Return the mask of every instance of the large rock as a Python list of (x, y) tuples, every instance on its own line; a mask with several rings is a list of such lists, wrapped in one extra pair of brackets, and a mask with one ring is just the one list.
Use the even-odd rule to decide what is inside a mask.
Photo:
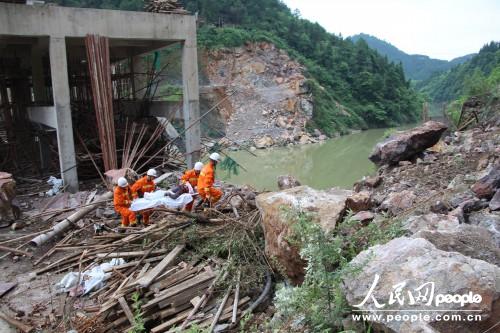
[(281, 190), (287, 189), (295, 187), (302, 185), (301, 184), (296, 178), (290, 175), (280, 175), (282, 176), (278, 176), (278, 188)]
[(439, 214), (431, 213), (423, 215), (412, 216), (405, 220), (402, 224), (403, 229), (407, 231), (412, 234), (414, 234), (420, 231), (452, 231), (456, 230), (459, 225), (459, 220), (455, 216)]
[(268, 257), (272, 258), (271, 262), (275, 262), (280, 270), (289, 277), (292, 283), (299, 284), (303, 281), (305, 263), (300, 257), (298, 248), (288, 241), (293, 234), (291, 228), (293, 219), (287, 216), (287, 211), (294, 210), (313, 213), (313, 223), (318, 223), (326, 233), (332, 231), (344, 215), (346, 208), (346, 200), (353, 192), (348, 190), (332, 189), (323, 191), (315, 190), (307, 186), (300, 186), (278, 192), (271, 192), (258, 195), (256, 199), (257, 206), (262, 216), (262, 221), (265, 239), (265, 251)]
[(416, 199), (416, 195), (412, 191), (408, 190), (404, 190), (400, 192), (391, 192), (387, 197), (382, 203), (379, 208), (390, 213), (395, 216), (403, 212), (412, 207)]
[(368, 191), (363, 191), (356, 193), (351, 196), (347, 199), (346, 204), (348, 209), (352, 210), (353, 214), (361, 211), (365, 211), (371, 209), (373, 205), (371, 198), (371, 193)]
[(436, 144), (439, 140), (442, 134), (447, 128), (447, 126), (439, 122), (429, 121), (420, 126), (413, 129), (395, 134), (382, 142), (377, 144), (374, 150), (368, 158), (377, 165), (392, 164), (396, 164), (400, 161), (407, 160), (411, 158)]
[(486, 229), (491, 232), (496, 242), (496, 246), (500, 249), (500, 214), (491, 213), (483, 212), (472, 212), (469, 216), (468, 220), (471, 225), (477, 225), (482, 227)]
[(496, 242), (492, 233), (486, 229), (478, 226), (461, 224), (451, 231), (445, 231), (435, 230), (437, 231), (423, 230), (418, 232), (412, 237), (417, 238), (424, 238), (431, 242), (439, 249), (450, 252), (458, 252), (469, 257), (482, 260), (500, 267), (500, 250), (497, 246)]
[[(379, 314), (385, 319), (390, 315), (408, 315), (417, 314), (416, 321), (390, 321), (372, 317), (373, 329), (388, 332), (406, 333), (413, 332), (468, 333), (476, 332), (480, 333), (497, 323), (500, 313), (500, 268), (484, 261), (471, 258), (456, 252), (448, 252), (438, 249), (430, 242), (422, 238), (410, 238), (402, 237), (393, 240), (384, 245), (378, 245), (362, 252), (350, 262), (361, 271), (354, 276), (350, 275), (344, 278), (345, 294), (348, 304), (366, 313)], [(464, 312), (463, 314), (480, 314), (482, 321), (436, 321), (436, 315), (462, 314), (453, 310), (475, 310), (479, 312)], [(464, 295), (470, 293), (481, 296), (480, 302), (462, 304), (453, 302), (447, 303), (437, 303), (438, 298), (442, 300), (441, 295)], [(417, 315), (429, 315), (430, 322), (422, 321)], [(410, 293), (414, 298), (416, 304), (410, 305)], [(390, 303), (390, 296), (399, 296), (400, 302), (394, 297)], [(376, 276), (380, 278), (373, 287)], [(374, 300), (375, 299), (381, 307), (376, 307)], [(403, 288), (398, 295), (398, 287)], [(417, 297), (427, 295), (426, 299)], [(434, 289), (431, 297), (432, 284)], [(419, 295), (418, 287), (422, 288)], [(388, 312), (376, 312), (382, 310)]]
[(481, 178), (472, 186), (472, 190), (476, 195), (477, 197), (482, 198), (491, 198), (495, 194), (496, 190), (500, 188), (500, 166), (495, 166), (497, 167), (492, 168), (488, 174)]

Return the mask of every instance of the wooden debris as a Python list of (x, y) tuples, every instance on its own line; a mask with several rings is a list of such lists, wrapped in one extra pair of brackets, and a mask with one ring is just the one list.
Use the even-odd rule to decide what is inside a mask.
[(0, 311), (0, 318), (4, 320), (24, 333), (29, 333), (34, 331), (34, 328), (31, 326), (29, 326), (13, 318)]
[(154, 268), (138, 281), (139, 285), (144, 288), (149, 286), (158, 275), (167, 267), (172, 264), (173, 261), (182, 250), (183, 250), (184, 246), (182, 245), (178, 245)]

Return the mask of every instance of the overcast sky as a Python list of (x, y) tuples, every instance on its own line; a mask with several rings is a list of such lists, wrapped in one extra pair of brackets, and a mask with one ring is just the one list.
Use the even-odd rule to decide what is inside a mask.
[(485, 44), (492, 40), (500, 41), (500, 0), (281, 0), (293, 10), (298, 8), (302, 17), (311, 21), (320, 23), (326, 30), (346, 37), (360, 33), (367, 33), (389, 42), (405, 52), (411, 54), (424, 54), (433, 58), (450, 60), (463, 55), (476, 52)]

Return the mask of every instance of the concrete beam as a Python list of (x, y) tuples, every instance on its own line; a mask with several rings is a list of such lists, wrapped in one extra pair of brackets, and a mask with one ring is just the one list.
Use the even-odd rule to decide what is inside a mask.
[(170, 41), (183, 41), (193, 25), (195, 27), (195, 17), (191, 15), (165, 14), (142, 12), (62, 7), (49, 4), (42, 6), (30, 6), (7, 3), (0, 3), (0, 35), (29, 36), (59, 36), (63, 34), (67, 37), (84, 37), (88, 34), (97, 34), (111, 38), (134, 39)]
[(201, 142), (201, 133), (199, 105), (199, 88), (198, 73), (197, 54), (196, 35), (195, 24), (189, 32), (189, 36), (185, 41), (182, 47), (182, 68), (183, 90), (183, 114), (186, 131), (185, 135), (186, 139), (186, 161), (189, 168), (193, 167), (195, 162), (200, 160)]
[(28, 117), (31, 121), (51, 127), (57, 130), (57, 119), (55, 109), (53, 106), (42, 106), (38, 107), (28, 107), (27, 109)]
[(61, 175), (67, 190), (73, 193), (78, 192), (78, 182), (72, 124), (68, 75), (65, 38), (63, 37), (50, 37), (49, 45), (49, 49), (51, 73), (53, 96), (57, 126), (57, 135), (58, 147)]

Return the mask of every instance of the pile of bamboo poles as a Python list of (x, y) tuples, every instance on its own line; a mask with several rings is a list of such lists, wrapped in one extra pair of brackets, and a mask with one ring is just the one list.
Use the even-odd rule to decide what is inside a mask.
[(103, 37), (96, 35), (87, 35), (85, 41), (87, 56), (93, 99), (97, 120), (97, 124), (103, 157), (104, 166), (106, 171), (117, 168), (117, 161), (115, 131), (113, 111), (113, 93), (112, 89), (111, 76), (109, 52), (109, 41), (107, 37)]
[[(218, 300), (215, 286), (227, 278), (227, 269), (219, 261), (195, 259), (190, 262), (177, 260), (184, 250), (184, 244), (179, 244), (169, 251), (161, 247), (171, 235), (193, 223), (184, 221), (177, 223), (160, 223), (141, 229), (137, 229), (125, 234), (112, 232), (96, 235), (92, 239), (78, 240), (76, 236), (82, 230), (77, 230), (68, 234), (34, 264), (44, 262), (56, 252), (72, 252), (53, 262), (31, 273), (36, 276), (49, 272), (55, 274), (71, 271), (83, 272), (100, 263), (108, 261), (113, 258), (124, 258), (127, 263), (110, 268), (106, 271), (110, 276), (102, 288), (91, 292), (87, 297), (92, 305), (86, 306), (83, 310), (96, 315), (89, 316), (82, 323), (100, 324), (105, 332), (128, 331), (138, 324), (138, 318), (154, 332), (171, 332), (175, 326), (186, 328), (194, 324), (213, 330), (217, 324), (235, 325), (250, 300), (248, 297), (239, 298), (239, 282), (234, 283), (235, 288), (227, 290), (222, 301)], [(86, 332), (86, 327), (79, 327), (79, 332)], [(144, 246), (146, 239), (150, 240), (157, 239)], [(78, 295), (78, 289), (73, 291)]]
[(160, 13), (173, 14), (182, 14), (186, 15), (191, 13), (182, 8), (182, 4), (179, 3), (178, 0), (152, 0), (145, 3), (144, 10), (150, 12)]

